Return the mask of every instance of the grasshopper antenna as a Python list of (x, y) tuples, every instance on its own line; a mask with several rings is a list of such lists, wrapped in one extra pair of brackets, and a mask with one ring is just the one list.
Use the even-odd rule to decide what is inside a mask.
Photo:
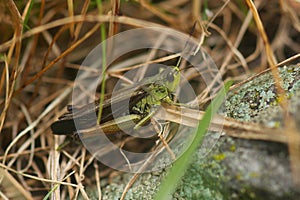
[(180, 64), (184, 53), (185, 53), (185, 51), (187, 48), (189, 42), (191, 38), (193, 33), (194, 33), (196, 25), (196, 22), (194, 22), (194, 23), (191, 30), (189, 34), (189, 37), (185, 44), (185, 45), (181, 54), (177, 62), (176, 67), (179, 67)]

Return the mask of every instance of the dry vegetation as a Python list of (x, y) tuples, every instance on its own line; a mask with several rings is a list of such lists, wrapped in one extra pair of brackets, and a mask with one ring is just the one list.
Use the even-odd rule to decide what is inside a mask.
[[(72, 86), (76, 71), (87, 54), (92, 49), (101, 41), (100, 25), (104, 23), (108, 37), (122, 31), (138, 27), (165, 26), (189, 34), (194, 22), (198, 22), (192, 36), (199, 40), (204, 39), (202, 46), (214, 60), (224, 79), (243, 80), (272, 66), (275, 79), (279, 81), (276, 69), (277, 63), (299, 63), (300, 41), (300, 25), (299, 16), (300, 4), (297, 0), (256, 1), (252, 11), (248, 10), (251, 1), (235, 0), (228, 1), (222, 0), (204, 1), (192, 0), (164, 0), (151, 2), (146, 0), (124, 1), (111, 0), (103, 2), (100, 16), (96, 1), (85, 0), (75, 1), (44, 0), (36, 1), (17, 1), (9, 0), (0, 2), (0, 28), (1, 32), (0, 43), (0, 68), (1, 72), (0, 85), (0, 171), (4, 178), (0, 186), (0, 196), (10, 198), (23, 197), (41, 199), (50, 192), (59, 199), (66, 196), (75, 197), (80, 193), (87, 197), (84, 186), (97, 185), (101, 179), (107, 177), (112, 171), (104, 168), (80, 145), (71, 139), (61, 136), (54, 136), (49, 127), (65, 111), (65, 107), (70, 100)], [(293, 163), (295, 176), (300, 175), (297, 171), (297, 164), (300, 160), (294, 159)], [(260, 17), (254, 20), (253, 15), (255, 6)], [(283, 100), (281, 105), (285, 107), (287, 103)], [(292, 125), (286, 127), (294, 132)], [(291, 153), (300, 155), (291, 148)], [(66, 145), (57, 150), (60, 145)]]

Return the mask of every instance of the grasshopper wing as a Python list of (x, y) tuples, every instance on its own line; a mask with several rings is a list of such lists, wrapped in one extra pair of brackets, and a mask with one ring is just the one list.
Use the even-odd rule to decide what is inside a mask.
[[(68, 105), (68, 112), (59, 117), (59, 120), (55, 122), (50, 126), (54, 134), (71, 134), (77, 131), (77, 128), (83, 129), (87, 129), (95, 126), (97, 122), (95, 118), (98, 114), (99, 108), (99, 100), (90, 103), (79, 108)], [(101, 120), (100, 123), (103, 123), (127, 114), (126, 111), (131, 111), (133, 106), (147, 95), (147, 92), (142, 89), (145, 85), (142, 87), (132, 87), (120, 90), (118, 93), (118, 95), (112, 98), (106, 98), (103, 103)], [(112, 107), (117, 109), (114, 109), (112, 113)], [(76, 120), (76, 126), (74, 125)]]

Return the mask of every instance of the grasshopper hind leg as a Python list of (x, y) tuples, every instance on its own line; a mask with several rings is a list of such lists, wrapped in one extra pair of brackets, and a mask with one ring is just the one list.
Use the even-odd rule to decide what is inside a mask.
[(52, 131), (54, 134), (61, 135), (70, 134), (74, 133), (75, 130), (76, 132), (76, 127), (74, 122), (73, 119), (68, 119), (70, 120), (63, 120), (54, 122), (51, 126)]

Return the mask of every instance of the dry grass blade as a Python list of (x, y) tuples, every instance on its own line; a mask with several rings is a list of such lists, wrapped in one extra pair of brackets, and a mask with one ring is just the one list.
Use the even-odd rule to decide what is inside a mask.
[(99, 170), (99, 166), (97, 162), (98, 161), (94, 161), (95, 172), (96, 182), (98, 194), (98, 199), (101, 200), (102, 198), (101, 189), (100, 180), (100, 176), (99, 172), (98, 168)]
[(113, 0), (112, 2), (111, 0), (112, 6), (112, 16), (111, 20), (112, 19), (109, 24), (108, 38), (109, 37), (111, 37), (117, 33), (119, 28), (118, 27), (119, 25), (113, 21), (114, 17), (114, 16), (118, 16), (120, 13), (120, 7), (121, 3), (120, 0)]
[(151, 12), (156, 15), (170, 24), (175, 24), (175, 22), (174, 18), (169, 17), (167, 14), (160, 10), (158, 9), (160, 8), (155, 7), (148, 2), (149, 1), (143, 0), (139, 0), (140, 4), (145, 8), (149, 10)]
[[(4, 154), (2, 163), (4, 164), (6, 161), (7, 156), (12, 147), (16, 144), (18, 140), (26, 134), (27, 134), (27, 132), (35, 128), (39, 122), (43, 119), (45, 115), (49, 113), (53, 108), (54, 107), (61, 101), (60, 98), (57, 98), (56, 100), (51, 103), (39, 117), (39, 118), (32, 122), (26, 129), (19, 133), (19, 135), (15, 138), (14, 139), (7, 148)], [(69, 88), (62, 94), (61, 95), (62, 99), (63, 98), (67, 95), (68, 95), (71, 90)]]
[(25, 83), (25, 84), (20, 87), (16, 92), (17, 93), (24, 89), (26, 86), (30, 84), (38, 78), (48, 70), (56, 63), (66, 56), (70, 53), (79, 45), (86, 39), (92, 35), (99, 27), (99, 25), (97, 25), (92, 29), (91, 29), (89, 33), (88, 33), (82, 38), (75, 43), (68, 49), (66, 51), (62, 52), (62, 54), (51, 62), (44, 68), (32, 78), (26, 82)]
[(75, 184), (63, 182), (61, 181), (56, 181), (48, 179), (37, 177), (29, 174), (21, 173), (6, 166), (2, 164), (0, 164), (0, 167), (16, 174), (18, 174), (25, 177), (35, 180), (44, 182), (49, 183), (59, 184), (64, 185), (68, 185), (73, 187), (78, 188), (79, 186)]
[(293, 2), (293, 0), (289, 0), (285, 1), (284, 0), (280, 0), (281, 7), (285, 13), (286, 12), (289, 16), (293, 23), (292, 23), (296, 30), (297, 29), (300, 33), (300, 21), (298, 17), (299, 13), (297, 13), (297, 9), (299, 9), (300, 7), (300, 5), (298, 1)]
[[(25, 198), (28, 199), (32, 199), (32, 197), (30, 193), (24, 188), (23, 187), (9, 172), (3, 169), (0, 169), (0, 177), (1, 187), (2, 189), (1, 193), (6, 196), (7, 199), (20, 199), (20, 200)], [(2, 198), (4, 199), (3, 195)]]
[[(27, 38), (43, 31), (46, 30), (57, 27), (76, 22), (76, 23), (89, 22), (108, 22), (111, 20), (111, 16), (107, 15), (100, 15), (96, 16), (92, 15), (76, 15), (78, 16), (62, 18), (44, 25), (34, 28), (28, 31), (21, 36), (16, 37), (16, 38), (6, 42), (4, 44), (0, 45), (0, 51), (4, 51), (12, 45), (14, 41)], [(122, 16), (116, 16), (115, 18), (115, 22), (125, 24), (131, 25), (137, 27), (165, 27), (162, 25), (158, 24), (128, 17)]]
[[(19, 64), (19, 60), (21, 51), (21, 46), (22, 26), (22, 19), (20, 14), (15, 4), (12, 0), (9, 0), (7, 6), (8, 7), (10, 12), (13, 19), (13, 23), (15, 28), (14, 37), (12, 45), (10, 47), (9, 52), (7, 58), (6, 64), (10, 63), (12, 59), (13, 53), (15, 50), (14, 58), (15, 56), (15, 61), (12, 69), (10, 79), (8, 84), (7, 82), (8, 92), (6, 96), (4, 110), (1, 112), (0, 119), (0, 132), (1, 132), (7, 112), (11, 100), (13, 95), (13, 90), (15, 86), (16, 80), (20, 72)], [(8, 75), (10, 71), (6, 70), (6, 74)]]

